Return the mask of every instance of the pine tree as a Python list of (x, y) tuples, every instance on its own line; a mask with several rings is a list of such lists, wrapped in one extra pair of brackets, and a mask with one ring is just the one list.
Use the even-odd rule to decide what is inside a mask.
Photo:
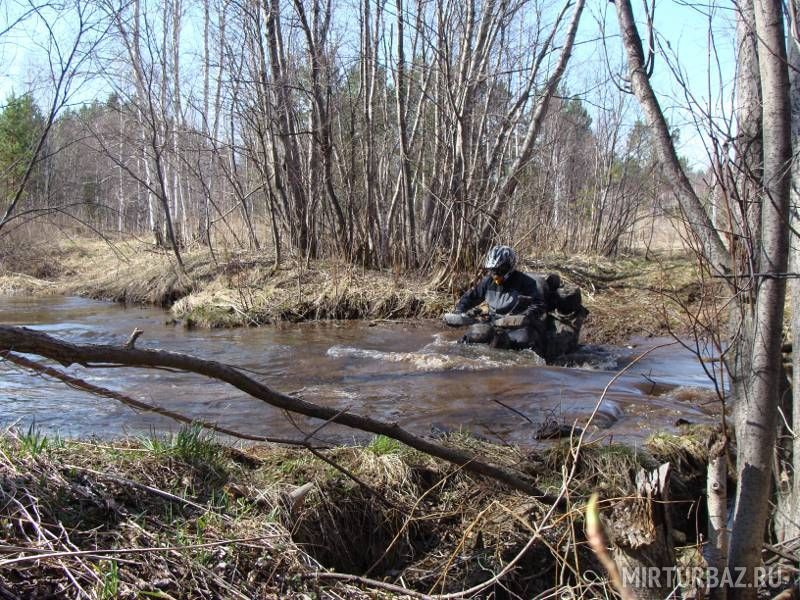
[(0, 114), (0, 190), (2, 201), (1, 206), (5, 206), (10, 198), (15, 192), (27, 169), (32, 157), (44, 124), (44, 118), (32, 95), (28, 93), (18, 97), (12, 92)]

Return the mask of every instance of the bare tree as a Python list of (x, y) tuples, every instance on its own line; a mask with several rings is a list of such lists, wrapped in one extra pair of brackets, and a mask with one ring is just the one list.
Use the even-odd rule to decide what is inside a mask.
[[(26, 19), (35, 21), (46, 34), (45, 40), (36, 42), (46, 55), (49, 72), (49, 104), (42, 129), (35, 145), (27, 154), (25, 168), (20, 180), (14, 182), (15, 188), (0, 218), (0, 231), (15, 218), (34, 170), (40, 161), (47, 142), (57, 118), (70, 101), (73, 94), (81, 82), (80, 74), (85, 65), (94, 58), (94, 50), (107, 32), (104, 20), (92, 3), (81, 0), (75, 0), (62, 6), (49, 3), (41, 4), (31, 0), (19, 18), (3, 30), (0, 35), (7, 34), (12, 28), (20, 26)], [(61, 19), (74, 19), (71, 37), (64, 40), (54, 25)]]
[[(788, 222), (789, 162), (791, 158), (789, 94), (781, 4), (765, 0), (755, 2), (753, 31), (758, 42), (758, 68), (749, 71), (758, 79), (762, 100), (763, 176), (758, 177), (758, 166), (744, 161), (749, 181), (754, 181), (760, 210), (759, 230), (749, 230), (747, 257), (739, 265), (723, 242), (679, 162), (661, 109), (649, 81), (643, 49), (629, 1), (616, 1), (617, 14), (628, 61), (628, 69), (632, 90), (642, 106), (650, 126), (654, 130), (657, 148), (691, 228), (702, 242), (708, 264), (719, 274), (727, 276), (734, 287), (743, 280), (749, 283), (753, 301), (737, 304), (735, 313), (745, 315), (745, 320), (752, 320), (752, 328), (744, 327), (732, 339), (735, 349), (731, 356), (747, 356), (747, 361), (728, 360), (732, 380), (742, 382), (733, 389), (738, 406), (737, 433), (737, 469), (738, 481), (728, 564), (746, 570), (745, 583), (755, 583), (755, 569), (760, 563), (771, 485), (772, 461), (781, 373), (780, 345), (785, 291), (785, 272), (788, 253)], [(755, 597), (756, 591), (754, 587), (734, 589), (734, 597)], [(740, 16), (747, 23), (746, 3), (741, 5)]]

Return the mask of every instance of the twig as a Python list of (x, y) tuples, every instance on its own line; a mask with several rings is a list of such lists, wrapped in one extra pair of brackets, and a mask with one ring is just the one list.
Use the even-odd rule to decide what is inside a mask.
[(531, 424), (535, 423), (526, 415), (520, 411), (510, 406), (495, 398), (492, 398), (492, 401), (498, 404), (521, 417)]
[(400, 586), (359, 576), (342, 573), (336, 573), (318, 572), (300, 575), (300, 579), (326, 579), (351, 582), (384, 590), (423, 600), (433, 600), (438, 596), (432, 596)]
[(182, 423), (199, 425), (203, 428), (234, 437), (251, 441), (265, 442), (301, 446), (307, 446), (306, 442), (295, 440), (268, 437), (249, 434), (236, 431), (209, 422), (188, 417), (182, 414), (132, 398), (121, 393), (101, 387), (53, 368), (41, 364), (10, 352), (0, 353), (4, 359), (17, 365), (57, 379), (70, 386), (96, 395), (109, 398), (136, 409), (161, 415)]
[(468, 589), (455, 593), (432, 596), (438, 600), (449, 600), (466, 597), (478, 593), (503, 578), (518, 563), (544, 531), (550, 527), (544, 527), (556, 510), (561, 506), (577, 470), (579, 451), (584, 444), (585, 434), (596, 415), (611, 386), (628, 370), (650, 353), (660, 348), (672, 345), (678, 342), (672, 342), (653, 347), (637, 357), (617, 373), (613, 377), (605, 387), (578, 438), (577, 444), (572, 450), (573, 459), (571, 469), (564, 479), (558, 496), (554, 499), (547, 512), (543, 517), (526, 544), (509, 563), (508, 563), (494, 576)]
[(443, 486), (446, 481), (461, 471), (460, 467), (449, 473), (445, 474), (440, 480), (430, 487), (416, 499), (402, 526), (398, 530), (394, 537), (384, 550), (381, 556), (375, 560), (371, 566), (364, 572), (365, 576), (370, 574), (388, 554), (414, 519), (413, 515), (420, 503), (431, 493), (436, 489)]
[[(77, 470), (89, 473), (109, 480), (118, 483), (139, 489), (175, 502), (181, 503), (205, 511), (211, 510), (208, 506), (204, 506), (187, 499), (178, 496), (164, 490), (140, 483), (112, 474), (98, 471), (88, 468), (75, 465), (64, 464), (62, 468)], [(225, 520), (231, 521), (231, 516), (219, 513), (219, 515)]]
[(365, 482), (349, 470), (323, 455), (323, 454), (310, 446), (306, 448), (315, 456), (327, 464), (341, 472), (356, 483), (369, 494), (387, 507), (405, 514), (404, 509), (396, 505), (385, 498)]
[(37, 354), (57, 361), (66, 366), (74, 364), (91, 365), (99, 362), (146, 368), (175, 368), (223, 381), (276, 408), (323, 420), (331, 419), (341, 425), (389, 437), (427, 454), (460, 466), (471, 472), (494, 479), (513, 489), (541, 498), (543, 502), (549, 503), (553, 497), (544, 493), (523, 473), (487, 462), (469, 452), (439, 444), (408, 431), (395, 422), (387, 422), (350, 412), (337, 415), (338, 410), (289, 396), (277, 391), (247, 376), (233, 366), (180, 353), (146, 349), (127, 349), (116, 346), (87, 344), (79, 345), (59, 340), (45, 333), (21, 327), (0, 325), (0, 352), (13, 352)]
[(795, 564), (800, 562), (800, 560), (797, 555), (793, 554), (773, 545), (765, 544), (763, 548)]
[(576, 462), (580, 448), (583, 444), (583, 440), (590, 424), (594, 419), (602, 403), (611, 387), (619, 378), (636, 364), (648, 355), (656, 350), (674, 345), (679, 342), (673, 341), (655, 346), (647, 350), (635, 358), (627, 365), (615, 374), (604, 388), (598, 401), (588, 419), (584, 428), (579, 437), (578, 442), (574, 456)]
[(139, 329), (140, 328), (135, 328), (131, 334), (126, 342), (124, 348), (131, 349), (135, 348), (135, 344), (138, 338), (143, 334), (143, 330)]
[(177, 546), (141, 548), (108, 549), (94, 550), (49, 552), (14, 558), (0, 561), (0, 568), (15, 564), (53, 558), (68, 558), (84, 556), (91, 557), (99, 557), (120, 554), (144, 554), (152, 552), (170, 552), (191, 549), (212, 547), (235, 544), (260, 541), (281, 536), (278, 534), (269, 535), (247, 538), (241, 538), (196, 544)]
[(306, 435), (302, 442), (303, 445), (307, 445), (316, 435), (316, 434), (336, 420), (340, 415), (345, 414), (349, 410), (349, 406), (347, 406), (331, 417), (325, 421)]

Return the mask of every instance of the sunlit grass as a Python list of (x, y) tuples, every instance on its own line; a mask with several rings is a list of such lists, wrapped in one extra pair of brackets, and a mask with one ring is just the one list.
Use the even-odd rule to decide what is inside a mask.
[(221, 454), (221, 448), (214, 440), (211, 434), (200, 425), (194, 423), (183, 427), (176, 433), (160, 433), (153, 431), (147, 436), (141, 437), (141, 443), (144, 448), (157, 455), (167, 455), (195, 464), (200, 463), (213, 464), (218, 462)]
[(367, 446), (367, 449), (379, 456), (399, 454), (404, 446), (398, 441), (383, 435), (376, 435)]

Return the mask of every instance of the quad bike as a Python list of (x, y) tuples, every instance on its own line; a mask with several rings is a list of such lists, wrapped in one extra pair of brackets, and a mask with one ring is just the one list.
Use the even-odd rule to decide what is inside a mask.
[[(532, 347), (548, 361), (573, 352), (578, 348), (581, 327), (588, 313), (582, 304), (580, 287), (570, 285), (563, 285), (559, 276), (553, 273), (547, 274), (527, 273), (535, 280), (542, 291), (545, 302), (546, 312), (534, 328), (534, 337), (538, 338)], [(455, 327), (469, 326), (469, 330), (462, 341), (469, 343), (486, 343), (496, 347), (510, 347), (506, 341), (509, 335), (514, 336), (513, 331), (521, 327), (529, 327), (530, 323), (521, 315), (494, 315), (481, 311), (480, 307), (465, 313), (448, 313), (443, 316), (446, 324)], [(530, 303), (530, 298), (522, 296), (520, 309), (524, 310), (526, 301)]]

